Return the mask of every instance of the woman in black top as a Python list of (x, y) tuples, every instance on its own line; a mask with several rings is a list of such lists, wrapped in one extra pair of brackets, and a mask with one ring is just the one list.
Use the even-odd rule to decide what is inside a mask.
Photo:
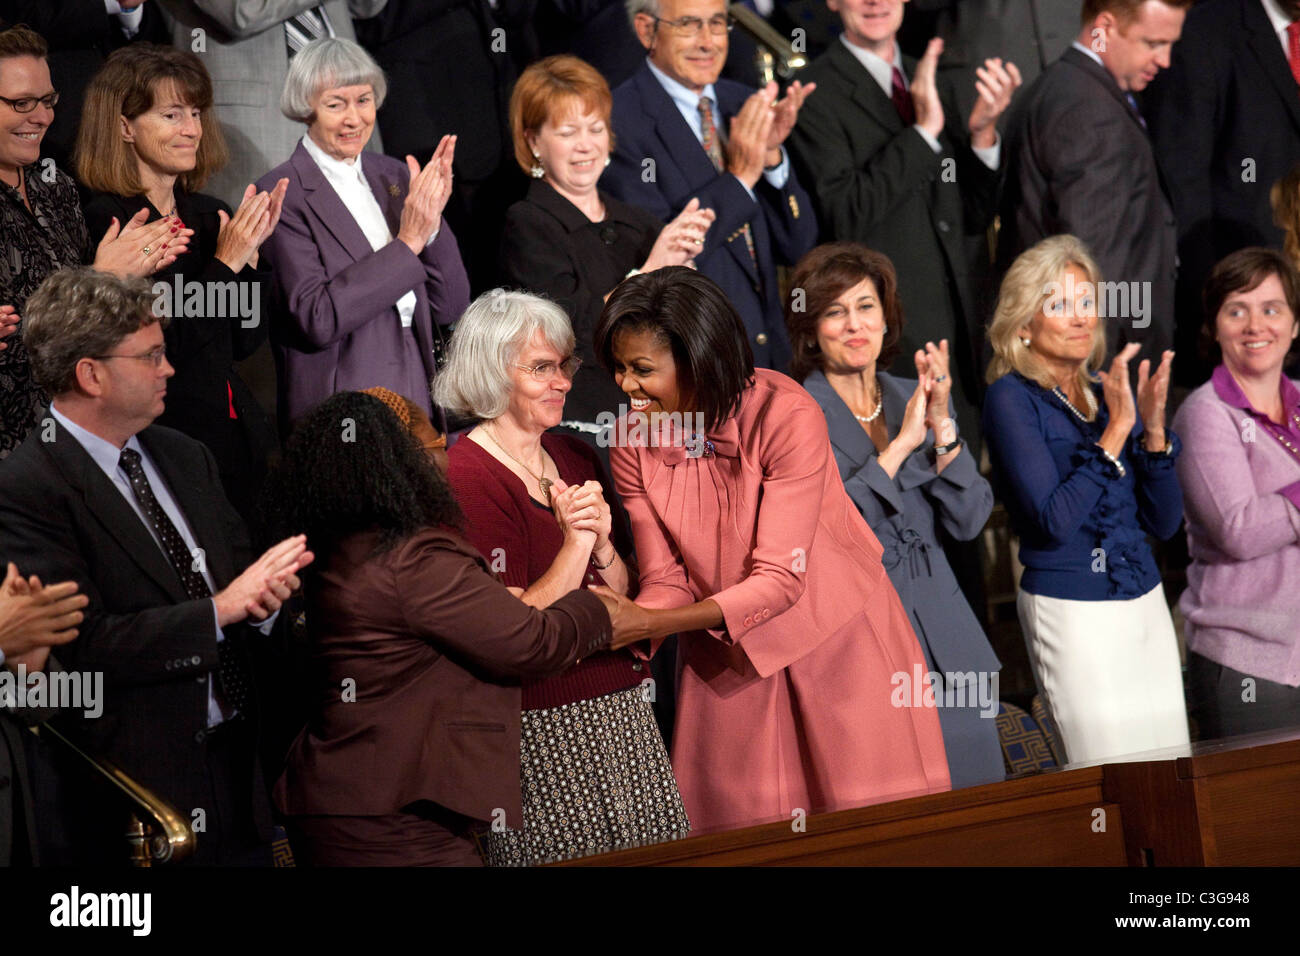
[[(34, 383), (20, 332), (21, 315), (27, 299), (47, 276), (62, 268), (92, 263), (97, 268), (123, 275), (146, 276), (171, 263), (182, 252), (191, 234), (187, 229), (172, 230), (165, 221), (144, 225), (143, 218), (121, 217), (88, 233), (72, 179), (41, 154), (41, 143), (52, 122), (58, 97), (51, 80), (45, 40), (21, 24), (0, 32), (0, 460), (6, 457), (35, 427), (48, 399)], [(90, 236), (103, 237), (95, 247)]]
[(613, 147), (609, 121), (613, 101), (607, 83), (593, 67), (573, 56), (552, 56), (531, 65), (523, 72), (512, 93), (510, 116), (517, 163), (534, 178), (526, 198), (508, 209), (503, 239), (502, 264), (504, 283), (552, 298), (569, 314), (575, 331), (577, 355), (583, 359), (567, 398), (565, 424), (592, 440), (600, 412), (616, 412), (626, 399), (598, 363), (593, 347), (593, 333), (606, 298), (627, 275), (673, 265), (689, 265), (715, 216), (693, 200), (667, 227), (645, 210), (623, 203), (596, 187)]
[(154, 312), (171, 316), (165, 332), (168, 357), (176, 372), (168, 387), (166, 409), (158, 421), (202, 441), (214, 453), (227, 497), (248, 522), (275, 443), (275, 431), (251, 391), (234, 370), (234, 362), (250, 356), (267, 337), (268, 322), (262, 312), (262, 278), (269, 273), (258, 268), (258, 249), (277, 224), (286, 180), (272, 193), (256, 193), (251, 185), (234, 216), (222, 201), (196, 191), (226, 159), (226, 148), (212, 114), (212, 85), (205, 68), (194, 53), (148, 44), (134, 44), (114, 52), (88, 87), (77, 147), (78, 178), (93, 192), (83, 211), (92, 231), (116, 216), (122, 222), (145, 207), (149, 221), (173, 215), (195, 232), (187, 252), (156, 275)]

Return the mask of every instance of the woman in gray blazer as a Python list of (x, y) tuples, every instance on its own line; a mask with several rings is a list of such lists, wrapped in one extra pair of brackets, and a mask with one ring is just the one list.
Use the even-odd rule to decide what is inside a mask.
[(937, 538), (937, 524), (958, 540), (970, 540), (980, 533), (990, 513), (994, 497), (973, 456), (958, 436), (952, 410), (948, 342), (930, 343), (916, 353), (917, 381), (884, 373), (897, 354), (902, 325), (895, 272), (889, 258), (858, 243), (842, 242), (818, 246), (797, 265), (785, 314), (794, 353), (790, 370), (823, 409), (840, 473), (849, 494), (884, 547), (883, 561), (923, 647), (931, 674), (895, 674), (895, 702), (900, 706), (938, 706), (953, 789), (1004, 779), (1003, 761), (996, 729), (999, 662), (962, 592)]

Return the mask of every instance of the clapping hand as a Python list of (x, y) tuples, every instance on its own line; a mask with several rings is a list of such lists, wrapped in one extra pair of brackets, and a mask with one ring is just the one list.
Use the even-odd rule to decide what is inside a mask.
[(996, 144), (996, 122), (1008, 106), (1015, 91), (1022, 83), (1021, 75), (1017, 67), (1009, 61), (1003, 62), (999, 57), (984, 60), (984, 66), (976, 68), (976, 88), (978, 96), (970, 114), (968, 125), (973, 148), (988, 148)]
[(937, 139), (943, 130), (944, 123), (943, 107), (938, 93), (936, 77), (938, 61), (944, 46), (944, 41), (937, 37), (930, 40), (923, 56), (918, 62), (910, 88), (915, 114), (915, 124)]
[(698, 198), (692, 198), (678, 215), (661, 230), (648, 258), (639, 271), (649, 272), (665, 266), (680, 265), (693, 266), (693, 257), (698, 254), (703, 244), (706, 233), (717, 217), (712, 209), (701, 208)]
[(261, 622), (278, 610), (291, 594), (299, 588), (300, 581), (296, 573), (314, 560), (314, 554), (306, 549), (306, 535), (298, 535), (286, 539), (269, 549), (224, 589), (213, 597), (217, 610), (219, 628), (250, 618)]
[[(0, 305), (0, 340), (14, 334), (21, 319), (13, 305)], [(8, 348), (7, 343), (0, 341), (0, 352)]]
[(92, 267), (121, 277), (148, 276), (170, 265), (186, 252), (194, 230), (184, 227), (180, 220), (173, 216), (163, 217), (152, 223), (146, 223), (150, 211), (145, 206), (122, 226), (115, 217), (97, 247)]
[(948, 340), (942, 339), (937, 347), (933, 342), (926, 341), (924, 349), (917, 350), (914, 356), (918, 377), (927, 376), (931, 384), (928, 398), (927, 417), (927, 426), (937, 432), (936, 426), (948, 417), (949, 402), (952, 385), (952, 379), (949, 371), (950, 365)]
[(289, 180), (282, 177), (271, 192), (258, 192), (253, 184), (247, 186), (240, 204), (233, 217), (222, 210), (218, 210), (220, 228), (215, 257), (237, 273), (247, 265), (257, 265), (259, 247), (271, 234), (278, 223)]
[(428, 164), (422, 170), (413, 156), (406, 157), (410, 180), (408, 192), (403, 208), (397, 238), (408, 246), (417, 255), (421, 255), (429, 241), (440, 228), (443, 210), (450, 197), (453, 181), (453, 165), (456, 135), (443, 136)]
[[(807, 98), (816, 88), (815, 82), (805, 85), (799, 81), (795, 81), (788, 87), (784, 98), (772, 104), (773, 123), (768, 135), (767, 146), (769, 152), (778, 149), (784, 142), (796, 124), (799, 111)], [(769, 84), (774, 99), (776, 92), (776, 83)], [(775, 165), (770, 160), (766, 165)]]
[(38, 577), (23, 578), (14, 563), (9, 562), (4, 580), (0, 585), (0, 648), (10, 666), (25, 665), (30, 672), (43, 669), (51, 647), (67, 643), (79, 636), (76, 627), (85, 618), (82, 610), (89, 602), (88, 596), (78, 593), (78, 584), (72, 580), (44, 587)]
[(1162, 452), (1166, 446), (1165, 425), (1165, 411), (1174, 353), (1171, 349), (1162, 353), (1161, 361), (1154, 375), (1150, 375), (1150, 360), (1145, 359), (1140, 363), (1138, 373), (1137, 406), (1144, 429), (1144, 447), (1151, 452)]

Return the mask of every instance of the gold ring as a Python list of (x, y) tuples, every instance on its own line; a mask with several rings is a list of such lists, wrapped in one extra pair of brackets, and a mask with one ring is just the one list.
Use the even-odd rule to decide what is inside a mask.
[(143, 254), (148, 257), (152, 251), (151, 247), (147, 246), (143, 248)]

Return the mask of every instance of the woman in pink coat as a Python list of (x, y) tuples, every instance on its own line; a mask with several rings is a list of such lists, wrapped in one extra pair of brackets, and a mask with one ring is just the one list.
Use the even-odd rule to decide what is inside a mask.
[(914, 685), (927, 671), (920, 646), (881, 563), (881, 546), (842, 487), (821, 409), (794, 380), (754, 366), (742, 322), (717, 285), (690, 269), (674, 267), (628, 279), (611, 293), (596, 333), (596, 350), (629, 400), (630, 410), (607, 434), (614, 480), (632, 522), (640, 571), (639, 604), (649, 609), (644, 634), (652, 640), (679, 633), (677, 711), (671, 759), (689, 816), (697, 829), (744, 825), (949, 789), (948, 768), (933, 697)]

